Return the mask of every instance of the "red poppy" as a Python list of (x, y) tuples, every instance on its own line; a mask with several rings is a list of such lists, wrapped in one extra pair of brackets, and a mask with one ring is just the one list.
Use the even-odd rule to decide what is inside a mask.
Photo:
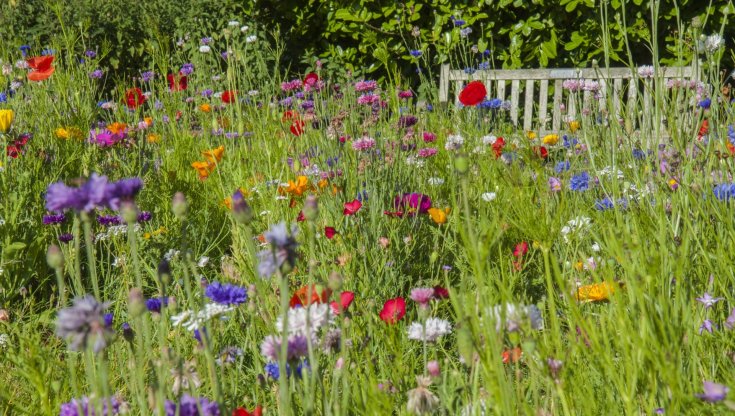
[(51, 54), (46, 56), (34, 57), (27, 60), (26, 62), (29, 67), (33, 69), (27, 76), (30, 81), (34, 81), (38, 82), (47, 79), (54, 73), (55, 69), (52, 65), (54, 58)]
[(405, 299), (399, 297), (392, 299), (385, 302), (383, 307), (379, 315), (381, 319), (385, 322), (389, 324), (394, 324), (403, 318), (405, 314), (406, 310), (406, 306)]
[(362, 207), (362, 203), (357, 199), (354, 200), (350, 202), (344, 203), (344, 206), (343, 215), (348, 216), (356, 214), (361, 208)]
[(180, 110), (176, 112), (175, 117), (176, 121), (178, 121), (182, 118), (183, 114)]
[(449, 298), (449, 293), (447, 289), (443, 287), (439, 286), (435, 286), (434, 289), (433, 299), (445, 299)]
[(188, 77), (179, 73), (178, 75), (170, 74), (167, 75), (168, 82), (170, 91), (182, 91), (188, 89)]
[(245, 409), (241, 407), (234, 410), (233, 411), (232, 416), (262, 416), (263, 412), (261, 411), (263, 410), (261, 406), (257, 406), (252, 412), (250, 412)]
[(516, 245), (516, 246), (513, 251), (513, 255), (516, 257), (521, 257), (527, 253), (528, 251), (528, 243), (524, 241)]
[(703, 136), (707, 135), (709, 130), (709, 124), (707, 119), (704, 119), (702, 123), (698, 133), (698, 137), (700, 138)]
[(404, 214), (403, 212), (399, 211), (392, 212), (387, 210), (385, 212), (384, 210), (384, 215), (386, 215), (390, 217), (402, 218)]
[(127, 107), (130, 109), (135, 109), (141, 105), (146, 102), (146, 98), (143, 94), (141, 89), (136, 87), (137, 88), (132, 88), (127, 90), (125, 95)]
[(309, 72), (305, 77), (303, 81), (304, 84), (312, 85), (319, 81), (319, 75), (313, 72)]
[(236, 96), (236, 91), (226, 90), (228, 91), (224, 91), (221, 97), (222, 102), (228, 104), (235, 102)]
[(548, 157), (548, 151), (544, 146), (540, 146), (536, 147), (532, 147), (532, 149), (536, 155), (538, 155), (540, 158), (545, 159)]
[(296, 219), (297, 222), (301, 222), (305, 221), (305, 216), (303, 212), (304, 211), (300, 211)]
[(6, 146), (7, 157), (8, 156), (12, 158), (17, 158), (20, 154), (20, 148), (17, 146), (13, 144)]
[(334, 227), (330, 227), (328, 226), (324, 228), (324, 233), (327, 239), (332, 239), (337, 233)]
[(290, 127), (290, 132), (296, 136), (301, 136), (304, 132), (305, 123), (300, 119), (295, 119), (292, 123)]
[(735, 155), (735, 146), (732, 144), (728, 142), (727, 144), (726, 142), (726, 146), (730, 155)]
[(504, 350), (502, 353), (502, 360), (505, 365), (511, 362), (514, 363), (518, 362), (520, 360), (522, 353), (521, 347), (516, 347), (511, 350)]
[(339, 315), (342, 311), (346, 311), (354, 300), (355, 296), (354, 292), (347, 291), (340, 293), (340, 302), (338, 303), (335, 301), (331, 302), (330, 306), (332, 310), (335, 315)]
[(296, 119), (300, 119), (298, 112), (292, 110), (288, 110), (283, 113), (281, 121), (283, 122), (290, 121)]
[[(298, 306), (307, 306), (313, 303), (326, 303), (331, 295), (331, 290), (320, 285), (306, 285), (296, 291), (290, 300), (290, 307), (292, 308)], [(309, 293), (312, 296), (309, 298)]]
[(491, 146), (497, 159), (498, 158), (502, 155), (502, 151), (505, 146), (506, 142), (505, 141), (502, 137), (498, 137), (495, 141)]
[(459, 95), (459, 100), (463, 105), (468, 106), (474, 106), (482, 102), (485, 98), (487, 94), (487, 91), (484, 85), (481, 81), (473, 81), (466, 85)]

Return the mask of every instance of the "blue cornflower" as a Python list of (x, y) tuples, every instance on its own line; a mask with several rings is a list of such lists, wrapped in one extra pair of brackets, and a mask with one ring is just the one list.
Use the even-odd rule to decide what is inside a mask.
[(571, 178), (569, 186), (571, 190), (576, 191), (586, 191), (589, 187), (589, 183), (590, 177), (587, 172), (582, 172), (581, 174), (575, 175)]
[(247, 290), (246, 288), (230, 284), (222, 284), (218, 282), (213, 282), (206, 287), (205, 295), (216, 303), (227, 305), (238, 305), (247, 301)]
[(22, 45), (18, 48), (21, 52), (23, 57), (26, 57), (31, 48), (29, 45)]
[(363, 192), (358, 192), (357, 196), (356, 197), (360, 202), (364, 202), (368, 200), (368, 195), (366, 190), (361, 191)]
[(595, 205), (595, 209), (599, 210), (600, 211), (605, 211), (614, 208), (614, 204), (612, 200), (608, 197), (606, 197), (601, 200), (596, 201)]
[(555, 167), (554, 170), (557, 174), (561, 173), (570, 169), (570, 162), (568, 161), (564, 161), (562, 162), (558, 162)]
[(46, 48), (47, 49), (43, 49), (41, 53), (42, 56), (53, 55), (55, 54), (55, 50), (54, 49)]
[(482, 62), (478, 65), (478, 69), (481, 70), (486, 70), (490, 69), (490, 63), (488, 62)]
[(419, 58), (422, 54), (422, 51), (420, 50), (411, 50), (410, 53), (411, 56)]
[(646, 153), (640, 149), (633, 149), (632, 154), (634, 158), (634, 159), (641, 160), (645, 160), (646, 158)]
[(168, 297), (162, 297), (160, 298), (151, 298), (146, 301), (146, 308), (151, 312), (160, 313), (162, 307), (168, 305)]
[(468, 27), (466, 28), (460, 29), (460, 36), (465, 37), (466, 37), (473, 32), (472, 28)]
[(733, 125), (729, 125), (728, 128), (728, 132), (727, 136), (730, 143), (734, 145), (735, 145), (735, 128)]
[(714, 187), (713, 192), (716, 198), (722, 201), (728, 201), (734, 197), (735, 197), (735, 184), (721, 184)]
[(489, 57), (491, 55), (491, 51), (488, 49), (487, 49), (483, 51), (483, 57)]
[(572, 138), (570, 139), (567, 135), (563, 135), (562, 140), (563, 138), (563, 145), (565, 148), (569, 148), (575, 146), (579, 143), (577, 139), (576, 138)]
[(465, 20), (459, 19), (454, 19), (454, 21), (453, 22), (455, 27), (460, 27), (465, 25), (466, 24)]
[(622, 210), (626, 210), (628, 207), (628, 200), (624, 197), (617, 200), (616, 205)]
[(8, 96), (6, 92), (0, 92), (0, 103), (4, 103), (7, 102)]
[(111, 328), (113, 323), (113, 314), (111, 313), (107, 313), (103, 315), (103, 318), (104, 324), (106, 328)]
[(429, 104), (426, 104), (426, 109), (427, 111), (432, 112), (433, 110), (433, 105)]
[(465, 73), (470, 75), (475, 73), (476, 70), (474, 68), (470, 67), (467, 67), (463, 69)]
[(711, 105), (711, 100), (710, 98), (706, 98), (699, 102), (697, 105), (698, 108), (707, 109), (709, 109)]
[(484, 100), (484, 101), (477, 105), (477, 107), (487, 109), (497, 109), (501, 107), (503, 103), (502, 99), (496, 98), (494, 99), (488, 100)]
[[(273, 362), (269, 362), (271, 363), (266, 364), (264, 370), (267, 376), (271, 378), (276, 381), (279, 380), (280, 375), (280, 371), (278, 363)], [(287, 363), (286, 367), (287, 371), (287, 375), (290, 376), (290, 368)]]

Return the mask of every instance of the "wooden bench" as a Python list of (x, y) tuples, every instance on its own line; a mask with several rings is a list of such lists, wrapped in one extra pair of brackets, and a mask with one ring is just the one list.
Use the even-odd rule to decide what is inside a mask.
[[(472, 80), (480, 80), (485, 84), (489, 99), (497, 98), (510, 101), (510, 121), (517, 127), (520, 118), (523, 122), (522, 127), (524, 131), (536, 130), (544, 134), (548, 132), (558, 132), (563, 126), (562, 102), (566, 107), (566, 116), (571, 119), (579, 118), (576, 107), (581, 103), (583, 107), (583, 115), (587, 110), (608, 113), (607, 108), (610, 102), (617, 119), (626, 116), (639, 119), (634, 122), (639, 129), (653, 126), (653, 78), (641, 78), (637, 69), (623, 68), (544, 69), (502, 70), (479, 70), (469, 75), (463, 70), (451, 70), (449, 64), (441, 66), (439, 90), (439, 101), (446, 104), (449, 100), (452, 83), (456, 102), (465, 83)], [(692, 67), (660, 67), (660, 73), (664, 88), (670, 80), (686, 81), (687, 85), (698, 80), (697, 71)], [(589, 90), (573, 93), (563, 87), (566, 80), (590, 80), (598, 83), (599, 87), (598, 99), (594, 99), (595, 93)], [(553, 101), (549, 107), (549, 93), (553, 93)], [(508, 98), (507, 83), (511, 84)], [(627, 95), (627, 103), (622, 99)]]

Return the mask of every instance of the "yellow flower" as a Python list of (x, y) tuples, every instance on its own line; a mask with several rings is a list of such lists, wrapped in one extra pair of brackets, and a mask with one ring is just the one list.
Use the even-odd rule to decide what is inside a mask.
[(203, 151), (202, 154), (210, 163), (220, 162), (223, 156), (225, 149), (223, 145), (222, 145), (214, 149)]
[(9, 109), (2, 109), (0, 112), (0, 133), (6, 133), (9, 131), (14, 119), (14, 111)]
[(537, 137), (537, 133), (534, 131), (527, 131), (527, 138), (530, 140), (535, 140)]
[(578, 301), (589, 302), (601, 301), (608, 300), (615, 291), (616, 289), (613, 283), (604, 282), (600, 283), (582, 286), (577, 289), (577, 294), (576, 296)]
[(152, 133), (147, 136), (147, 142), (150, 143), (158, 143), (160, 140), (160, 135), (153, 133)]
[(569, 124), (569, 128), (572, 133), (574, 133), (581, 128), (581, 124), (580, 122), (575, 120), (576, 121), (570, 121)]
[(145, 116), (144, 121), (149, 128), (153, 123), (153, 119), (150, 117), (146, 117)]
[(201, 111), (207, 113), (211, 112), (211, 105), (206, 103), (199, 105), (200, 112)]
[(60, 127), (56, 129), (55, 129), (54, 133), (57, 138), (65, 139), (65, 140), (70, 138), (71, 136), (70, 132), (65, 128), (61, 127)]
[(554, 145), (558, 142), (559, 138), (560, 137), (556, 134), (549, 134), (545, 136), (544, 136), (542, 140), (543, 140), (543, 144), (550, 145)]
[(447, 215), (450, 211), (449, 207), (443, 210), (438, 208), (432, 207), (427, 211), (432, 220), (437, 224), (445, 224), (447, 221)]

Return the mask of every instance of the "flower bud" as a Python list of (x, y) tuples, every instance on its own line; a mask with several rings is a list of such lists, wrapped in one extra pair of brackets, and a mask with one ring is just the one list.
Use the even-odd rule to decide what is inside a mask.
[(329, 274), (328, 279), (328, 286), (332, 291), (336, 292), (340, 290), (342, 286), (343, 282), (343, 276), (339, 273), (335, 271), (334, 271)]
[(318, 204), (318, 198), (314, 195), (311, 194), (307, 196), (304, 205), (303, 212), (306, 219), (310, 221), (313, 221), (317, 219), (319, 211)]
[(244, 198), (239, 188), (232, 196), (232, 200), (231, 204), (232, 210), (233, 215), (236, 221), (243, 224), (247, 224), (251, 222), (253, 218), (253, 214), (252, 209)]
[(140, 316), (146, 309), (144, 298), (142, 291), (138, 288), (134, 288), (130, 290), (128, 297), (128, 306), (130, 315), (134, 317)]
[(171, 271), (169, 262), (164, 257), (159, 264), (157, 270), (157, 274), (160, 281), (166, 285), (170, 283), (171, 277)]
[(180, 220), (185, 219), (188, 207), (188, 203), (185, 196), (182, 192), (177, 192), (174, 196), (172, 202), (172, 210), (175, 216)]
[(121, 204), (120, 209), (121, 215), (126, 224), (136, 224), (138, 217), (138, 211), (137, 207), (134, 202), (126, 201)]
[(58, 246), (54, 245), (49, 245), (47, 252), (47, 262), (50, 267), (56, 270), (63, 269), (64, 265), (64, 259), (63, 254)]

